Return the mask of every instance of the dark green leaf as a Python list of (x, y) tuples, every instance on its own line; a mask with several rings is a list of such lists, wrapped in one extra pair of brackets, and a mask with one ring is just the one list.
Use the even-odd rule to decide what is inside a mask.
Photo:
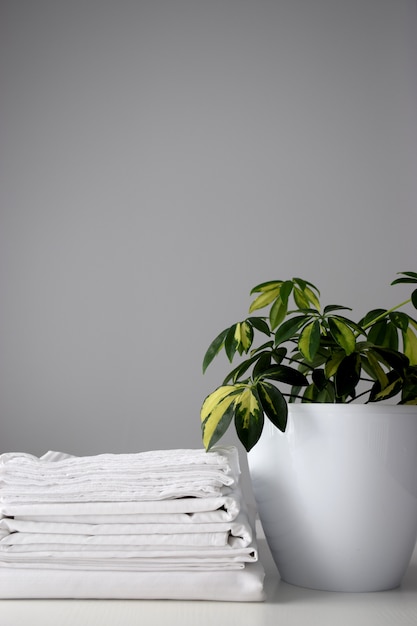
[(224, 344), (224, 340), (229, 330), (229, 327), (220, 333), (212, 342), (206, 352), (203, 361), (203, 373), (205, 372), (208, 366), (219, 352)]
[(284, 305), (287, 306), (288, 304), (288, 300), (293, 288), (293, 281), (289, 280), (286, 280), (282, 285), (280, 291), (280, 297)]
[(246, 373), (249, 368), (259, 357), (258, 353), (257, 355), (251, 357), (243, 361), (234, 369), (227, 375), (223, 382), (223, 385), (227, 385), (230, 381), (237, 382), (238, 379), (242, 377), (242, 375)]
[(359, 325), (362, 327), (367, 327), (371, 326), (374, 322), (374, 321), (387, 313), (387, 309), (375, 309), (370, 311), (359, 321)]
[(411, 295), (411, 300), (413, 305), (417, 310), (417, 289), (413, 291)]
[(285, 357), (287, 353), (287, 349), (284, 347), (280, 347), (272, 350), (272, 357), (274, 361), (278, 364), (280, 364)]
[(391, 313), (390, 312), (389, 317), (391, 321), (394, 325), (395, 326), (404, 332), (407, 330), (409, 321), (408, 315), (405, 314), (401, 312), (396, 311)]
[(367, 336), (369, 342), (373, 344), (378, 346), (389, 347), (390, 333), (388, 324), (388, 320), (384, 319), (375, 323), (370, 329)]
[(269, 341), (256, 348), (251, 351), (251, 355), (253, 355), (262, 351), (266, 349), (273, 349), (273, 341)]
[(339, 305), (328, 305), (323, 308), (323, 313), (325, 316), (329, 313), (336, 310), (352, 310), (351, 308)]
[(268, 325), (264, 318), (260, 317), (250, 317), (245, 320), (249, 323), (257, 330), (267, 335), (268, 336), (270, 336), (270, 330)]
[(397, 372), (401, 374), (407, 368), (409, 364), (409, 360), (406, 356), (399, 352), (390, 349), (377, 346), (375, 346), (369, 350), (374, 354), (375, 354), (378, 359)]
[(321, 391), (327, 386), (328, 382), (323, 369), (315, 369), (312, 374), (312, 379), (314, 384), (320, 392)]
[(308, 384), (306, 377), (299, 371), (288, 366), (282, 365), (277, 365), (270, 368), (263, 373), (262, 377), (265, 378), (278, 381), (287, 384), (294, 386), (304, 386)]
[(271, 364), (271, 352), (263, 352), (259, 357), (253, 369), (252, 375), (253, 379), (257, 379), (261, 374), (270, 368)]
[(232, 362), (234, 356), (237, 350), (238, 344), (235, 335), (237, 324), (233, 324), (228, 330), (225, 339), (224, 345), (226, 354), (230, 362)]
[(390, 399), (395, 396), (401, 391), (402, 387), (402, 379), (395, 371), (389, 371), (387, 377), (387, 383), (385, 387), (381, 387), (380, 381), (376, 381), (371, 390), (369, 398), (369, 402), (373, 402)]
[(358, 353), (354, 352), (343, 359), (339, 366), (335, 375), (336, 396), (340, 398), (346, 396), (352, 395), (360, 379), (361, 363), (360, 355)]
[(263, 410), (272, 423), (280, 430), (284, 433), (286, 428), (288, 411), (287, 404), (281, 392), (273, 385), (265, 381), (263, 381), (257, 384), (257, 391)]
[(397, 278), (390, 284), (393, 285), (401, 283), (417, 283), (417, 273), (409, 271), (407, 272), (399, 272), (398, 274), (404, 276), (401, 278)]
[(278, 345), (294, 337), (303, 325), (308, 322), (308, 317), (304, 315), (296, 316), (288, 320), (281, 324), (277, 330), (275, 334), (275, 345)]

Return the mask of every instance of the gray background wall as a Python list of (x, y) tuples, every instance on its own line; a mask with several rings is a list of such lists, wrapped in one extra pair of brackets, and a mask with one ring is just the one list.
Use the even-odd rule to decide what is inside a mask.
[(206, 394), (220, 383), (228, 364), (221, 357), (203, 378), (200, 364), (207, 345), (220, 330), (247, 314), (250, 287), (265, 280), (299, 275), (320, 285), (324, 301), (352, 305), (358, 314), (371, 307), (394, 304), (408, 291), (388, 286), (397, 271), (416, 270), (417, 127), (416, 122), (416, 5), (414, 0), (36, 0), (1, 0), (0, 13), (0, 451), (23, 451), (39, 454), (53, 448), (79, 454), (200, 446), (199, 408)]

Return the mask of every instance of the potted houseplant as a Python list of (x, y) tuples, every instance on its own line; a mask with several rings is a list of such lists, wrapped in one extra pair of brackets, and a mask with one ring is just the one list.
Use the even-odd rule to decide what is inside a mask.
[[(222, 384), (204, 400), (201, 410), (202, 436), (206, 450), (216, 444), (233, 422), (238, 436), (248, 454), (249, 469), (260, 516), (268, 543), (282, 578), (290, 583), (313, 588), (347, 591), (374, 591), (398, 586), (407, 568), (415, 544), (417, 532), (417, 322), (401, 308), (410, 303), (417, 309), (417, 272), (402, 272), (391, 284), (408, 283), (414, 286), (410, 298), (394, 307), (373, 309), (356, 322), (345, 315), (347, 307), (339, 305), (321, 306), (319, 289), (310, 282), (299, 278), (269, 281), (258, 285), (250, 291), (255, 297), (249, 309), (249, 317), (226, 328), (210, 344), (203, 361), (203, 372), (223, 349), (231, 363), (239, 355), (241, 360), (227, 375)], [(267, 315), (258, 317), (252, 313), (266, 307)]]

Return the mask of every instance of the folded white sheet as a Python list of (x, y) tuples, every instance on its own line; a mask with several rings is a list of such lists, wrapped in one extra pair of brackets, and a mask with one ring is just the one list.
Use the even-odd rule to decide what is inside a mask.
[(58, 537), (62, 537), (62, 543), (79, 543), (95, 541), (102, 544), (117, 544), (120, 537), (132, 544), (157, 545), (170, 543), (174, 545), (200, 545), (217, 546), (229, 544), (242, 547), (250, 545), (252, 538), (252, 531), (246, 515), (242, 512), (237, 520), (232, 522), (186, 523), (131, 523), (103, 523), (57, 522), (22, 520), (11, 518), (0, 519), (0, 549), (4, 545), (43, 543), (60, 543)]
[(226, 521), (235, 519), (242, 507), (242, 495), (240, 490), (237, 486), (226, 495), (210, 496), (204, 498), (188, 497), (159, 500), (119, 502), (72, 502), (30, 503), (10, 502), (2, 496), (2, 487), (0, 482), (0, 516), (23, 517), (34, 519), (38, 516), (42, 519), (63, 518), (68, 521), (74, 521), (75, 517), (82, 521), (93, 518), (97, 520), (97, 516), (114, 516), (139, 515), (163, 516), (168, 515), (181, 515), (182, 519), (186, 516), (192, 521)]
[(162, 599), (227, 601), (250, 602), (265, 600), (263, 585), (264, 571), (260, 563), (253, 563), (240, 570), (153, 572), (149, 571), (79, 571), (75, 570), (27, 569), (0, 568), (0, 598), (5, 599), (52, 598), (104, 599)]
[(72, 502), (152, 500), (189, 496), (202, 497), (227, 493), (227, 488), (236, 484), (240, 471), (236, 447), (219, 448), (208, 453), (203, 450), (174, 450), (154, 451), (132, 454), (105, 454), (86, 457), (75, 457), (61, 453), (50, 453), (40, 458), (24, 453), (7, 453), (0, 456), (0, 474), (1, 496), (3, 502)]
[(259, 564), (256, 542), (239, 484), (240, 471), (236, 447), (224, 447), (207, 454), (204, 450), (172, 450), (123, 455), (108, 454), (91, 457), (74, 457), (62, 453), (50, 452), (40, 458), (24, 454), (5, 454), (0, 456), (0, 598), (40, 597), (198, 599), (253, 601), (263, 599), (263, 567)]

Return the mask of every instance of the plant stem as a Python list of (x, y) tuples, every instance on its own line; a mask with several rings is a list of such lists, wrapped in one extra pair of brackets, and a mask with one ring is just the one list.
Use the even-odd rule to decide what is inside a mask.
[(381, 314), (374, 319), (363, 326), (364, 331), (365, 330), (369, 327), (382, 319), (383, 319), (392, 312), (393, 312), (411, 302), (411, 298), (410, 298), (405, 301), (386, 311), (382, 314)]

